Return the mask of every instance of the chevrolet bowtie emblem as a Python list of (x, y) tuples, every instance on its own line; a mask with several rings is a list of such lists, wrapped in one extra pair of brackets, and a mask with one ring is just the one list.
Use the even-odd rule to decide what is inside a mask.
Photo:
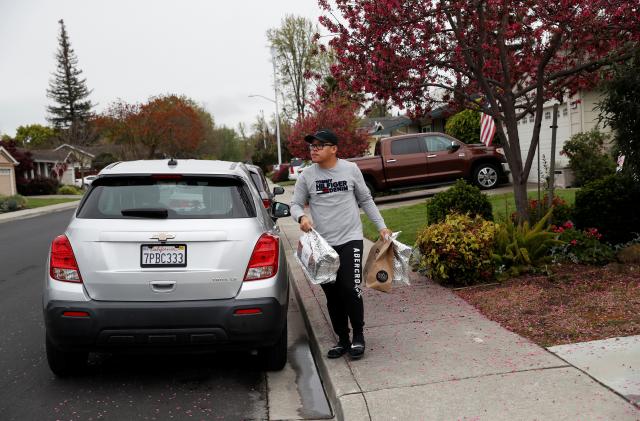
[(173, 239), (175, 238), (175, 234), (160, 232), (162, 233), (158, 233), (151, 236), (150, 239), (156, 239), (161, 242), (165, 242), (169, 239)]

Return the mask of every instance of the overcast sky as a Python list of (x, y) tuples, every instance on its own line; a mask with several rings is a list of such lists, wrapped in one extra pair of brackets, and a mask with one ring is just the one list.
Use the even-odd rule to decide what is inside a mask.
[(249, 127), (261, 109), (268, 115), (274, 113), (274, 105), (268, 100), (247, 97), (251, 94), (259, 94), (273, 98), (273, 74), (266, 34), (267, 28), (278, 27), (285, 14), (297, 14), (317, 21), (320, 11), (316, 0), (181, 0), (0, 0), (0, 132), (14, 136), (17, 126), (35, 123), (46, 124), (46, 107), (51, 101), (45, 96), (49, 80), (55, 68), (55, 55), (59, 30), (58, 19), (63, 19), (89, 89), (94, 90), (90, 97), (99, 112), (118, 97), (128, 102), (144, 102), (149, 96), (167, 93), (184, 94), (205, 106), (213, 114), (216, 124), (235, 127), (242, 121)]

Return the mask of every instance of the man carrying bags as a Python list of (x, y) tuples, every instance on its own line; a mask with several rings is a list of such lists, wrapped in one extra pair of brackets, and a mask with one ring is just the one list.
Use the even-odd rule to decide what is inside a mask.
[[(307, 232), (313, 228), (333, 247), (340, 257), (340, 264), (335, 283), (321, 284), (327, 299), (327, 306), (334, 331), (339, 339), (338, 343), (328, 351), (327, 358), (337, 358), (348, 352), (352, 358), (357, 359), (362, 357), (365, 351), (365, 342), (363, 333), (364, 321), (364, 311), (362, 297), (363, 267), (363, 234), (359, 211), (359, 205), (375, 225), (383, 238), (391, 235), (391, 231), (387, 228), (356, 164), (337, 158), (339, 140), (333, 132), (327, 129), (322, 129), (311, 135), (307, 135), (304, 140), (309, 143), (313, 164), (301, 173), (295, 185), (294, 194), (291, 204), (291, 215), (299, 224), (302, 231)], [(304, 205), (309, 204), (311, 219), (304, 214)], [(352, 342), (349, 336), (349, 320), (353, 331)]]

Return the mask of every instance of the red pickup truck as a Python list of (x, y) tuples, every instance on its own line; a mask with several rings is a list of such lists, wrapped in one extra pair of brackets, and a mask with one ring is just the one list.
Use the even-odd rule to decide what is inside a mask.
[(482, 189), (492, 189), (502, 182), (508, 182), (509, 169), (504, 156), (493, 147), (486, 147), (481, 144), (466, 144), (452, 137), (442, 133), (431, 132), (390, 137), (379, 140), (376, 145), (374, 156), (349, 159), (358, 165), (370, 190), (374, 193), (378, 191), (395, 190), (425, 186), (431, 186), (450, 183), (459, 178), (468, 179)]

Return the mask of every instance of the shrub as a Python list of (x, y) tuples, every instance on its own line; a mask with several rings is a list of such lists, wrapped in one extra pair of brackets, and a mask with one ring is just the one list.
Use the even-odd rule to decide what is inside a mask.
[(423, 231), (418, 234), (415, 246), (421, 253), (417, 268), (436, 281), (446, 285), (457, 286), (465, 286), (491, 279), (494, 274), (494, 268), (491, 257), (492, 248), (497, 226), (493, 222), (487, 221), (478, 216), (472, 218), (467, 215), (454, 214), (446, 216), (443, 223), (426, 226)]
[(27, 202), (26, 198), (20, 195), (15, 195), (11, 196), (0, 196), (0, 213), (6, 212), (10, 212), (22, 209), (26, 206)]
[[(558, 196), (554, 196), (551, 206), (553, 210), (549, 223), (552, 225), (560, 226), (566, 222), (573, 220), (574, 208), (565, 201), (565, 200)], [(548, 195), (546, 193), (540, 203), (540, 207), (537, 199), (529, 199), (529, 224), (534, 225), (549, 211), (548, 200)], [(514, 214), (515, 218), (518, 215)]]
[(447, 119), (445, 129), (446, 133), (466, 143), (480, 143), (480, 113), (477, 111), (467, 109), (456, 114)]
[(605, 177), (614, 173), (616, 165), (612, 157), (605, 153), (604, 146), (608, 140), (608, 136), (595, 129), (589, 132), (579, 133), (571, 137), (564, 145), (561, 154), (568, 156), (570, 163), (569, 165), (574, 173), (576, 186), (582, 186), (592, 181)]
[(550, 260), (550, 252), (553, 247), (564, 244), (555, 238), (558, 234), (547, 230), (548, 222), (551, 217), (552, 210), (549, 210), (533, 227), (526, 221), (520, 224), (515, 224), (512, 219), (507, 219), (504, 225), (500, 225), (496, 235), (493, 258), (500, 272), (508, 270), (514, 276), (537, 267)]
[(625, 242), (634, 238), (636, 233), (640, 233), (640, 213), (637, 208), (640, 201), (640, 185), (630, 177), (616, 174), (600, 180), (593, 181), (576, 192), (575, 207), (575, 221), (577, 226), (582, 229), (594, 227), (602, 234), (605, 241), (616, 244)]
[(56, 194), (59, 184), (58, 180), (51, 178), (36, 178), (31, 180), (22, 179), (18, 180), (17, 184), (18, 192), (22, 195), (28, 196), (31, 195), (41, 195)]
[(93, 159), (92, 163), (92, 167), (97, 170), (101, 170), (105, 167), (110, 164), (118, 161), (117, 157), (112, 154), (107, 152), (104, 152), (99, 154)]
[(281, 164), (278, 171), (273, 173), (271, 178), (273, 183), (275, 183), (288, 180), (289, 166), (289, 164)]
[(63, 195), (82, 195), (84, 192), (80, 189), (74, 186), (68, 185), (64, 185), (59, 188), (57, 193)]
[(445, 216), (452, 213), (468, 214), (472, 217), (479, 216), (486, 220), (493, 221), (492, 207), (486, 195), (482, 193), (478, 187), (467, 184), (464, 180), (460, 179), (452, 187), (445, 191), (436, 194), (427, 204), (427, 220), (430, 225), (445, 220)]
[(614, 260), (615, 253), (612, 247), (605, 243), (601, 242), (602, 236), (595, 227), (584, 230), (578, 230), (569, 220), (560, 226), (553, 226), (552, 231), (560, 235), (557, 237), (564, 243), (554, 248), (552, 252), (555, 261), (570, 261), (574, 263), (590, 264), (595, 265), (604, 265)]

